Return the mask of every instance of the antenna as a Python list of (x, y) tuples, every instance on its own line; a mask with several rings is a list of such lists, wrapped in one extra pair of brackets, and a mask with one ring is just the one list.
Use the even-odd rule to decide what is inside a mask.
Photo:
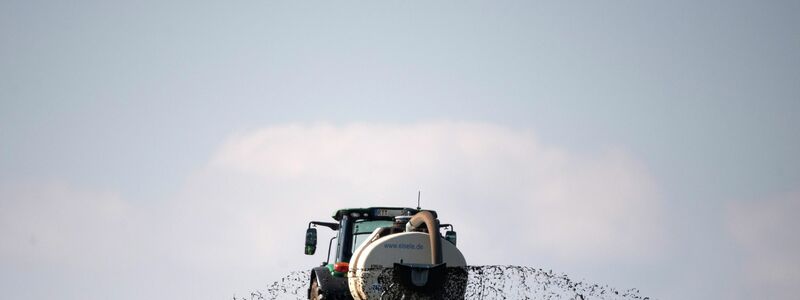
[(420, 204), (421, 191), (418, 191), (418, 201), (417, 210), (420, 210), (421, 209)]

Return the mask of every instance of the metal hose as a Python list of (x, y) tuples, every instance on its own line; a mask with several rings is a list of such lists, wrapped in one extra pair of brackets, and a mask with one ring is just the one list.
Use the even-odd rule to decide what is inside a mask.
[(414, 215), (408, 222), (406, 227), (407, 231), (417, 228), (424, 224), (426, 225), (430, 239), (432, 264), (437, 265), (442, 263), (442, 258), (441, 239), (439, 229), (439, 222), (429, 211), (421, 211)]

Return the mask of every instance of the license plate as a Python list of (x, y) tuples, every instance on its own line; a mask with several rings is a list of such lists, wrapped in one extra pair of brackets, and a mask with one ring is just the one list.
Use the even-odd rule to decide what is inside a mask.
[(398, 216), (402, 215), (403, 211), (402, 209), (377, 209), (376, 213), (375, 214), (376, 216), (387, 217), (391, 217)]

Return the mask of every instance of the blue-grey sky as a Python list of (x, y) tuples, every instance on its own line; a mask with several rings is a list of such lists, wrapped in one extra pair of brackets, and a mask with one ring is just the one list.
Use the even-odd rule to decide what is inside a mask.
[[(798, 2), (686, 1), (543, 2), (475, 1), (294, 2), (256, 1), (213, 2), (199, 1), (11, 1), (0, 2), (0, 294), (5, 298), (123, 299), (192, 297), (214, 299), (263, 287), (286, 271), (311, 266), (323, 258), (301, 257), (303, 222), (324, 218), (339, 206), (374, 204), (411, 205), (418, 188), (441, 216), (458, 225), (468, 263), (532, 265), (666, 299), (752, 298), (793, 297), (800, 282), (800, 241), (796, 236), (800, 198), (800, 27)], [(498, 221), (513, 208), (529, 209), (512, 217), (563, 222), (565, 216), (581, 220), (572, 228), (517, 221), (506, 235), (483, 233), (473, 217), (488, 210)], [(585, 228), (605, 228), (611, 236), (581, 237)], [(274, 208), (292, 210), (295, 218), (279, 219)], [(510, 238), (513, 250), (501, 250)]]

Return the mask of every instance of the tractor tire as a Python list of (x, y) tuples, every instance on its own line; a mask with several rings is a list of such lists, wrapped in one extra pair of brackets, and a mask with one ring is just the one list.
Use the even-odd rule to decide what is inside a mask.
[(325, 299), (322, 294), (319, 288), (319, 285), (316, 277), (312, 278), (312, 279), (310, 291), (310, 300), (321, 300)]

